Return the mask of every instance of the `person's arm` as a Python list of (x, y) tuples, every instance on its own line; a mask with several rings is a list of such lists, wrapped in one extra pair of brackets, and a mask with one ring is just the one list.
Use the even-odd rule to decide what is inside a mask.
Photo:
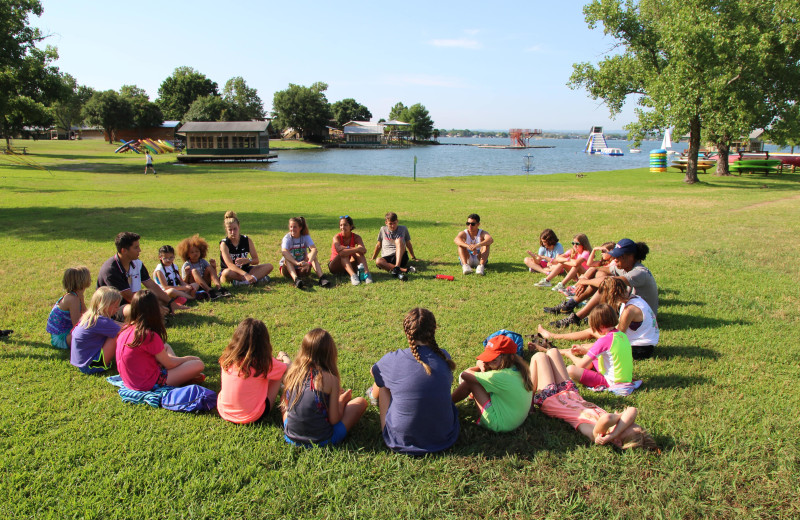
[(380, 240), (379, 240), (376, 245), (374, 251), (372, 255), (372, 259), (374, 260), (378, 257), (378, 253), (380, 252), (382, 244)]
[(157, 284), (151, 278), (142, 282), (142, 284), (155, 294), (159, 301), (166, 305), (168, 305), (171, 307), (174, 302), (170, 296)]
[[(82, 303), (82, 298), (76, 295), (68, 294), (65, 298), (70, 315), (70, 317), (73, 327), (77, 325), (84, 310)], [(79, 293), (81, 297), (83, 292)]]
[[(602, 261), (602, 247), (596, 247), (592, 249), (587, 260), (587, 267), (597, 267), (601, 265)], [(597, 258), (597, 253), (599, 252), (601, 253), (599, 258)]]
[(309, 255), (308, 253), (308, 263), (314, 263), (317, 257), (318, 253), (318, 251), (315, 245), (313, 245), (308, 248)]
[[(628, 407), (620, 414), (606, 414), (600, 418), (593, 431), (596, 444), (605, 445), (611, 443), (615, 440), (621, 438), (628, 429), (633, 425), (638, 414), (638, 410), (634, 407)], [(612, 427), (614, 428), (612, 433), (607, 433)]]
[(328, 420), (331, 425), (337, 424), (342, 419), (342, 411), (340, 405), (340, 396), (342, 392), (339, 380), (336, 376), (327, 372), (322, 372), (323, 385), (323, 391), (329, 396), (328, 407)]
[(625, 308), (620, 316), (617, 329), (622, 332), (626, 332), (632, 322), (640, 322), (644, 319), (642, 311), (634, 305), (626, 305)]
[[(573, 363), (576, 367), (585, 369), (591, 367), (593, 359), (587, 355), (580, 357), (574, 354), (573, 353), (571, 348), (569, 349), (559, 349), (559, 352), (565, 357), (569, 358)], [(573, 347), (577, 347), (580, 345), (573, 345)]]
[(481, 248), (493, 244), (493, 239), (489, 233), (488, 232), (484, 232), (484, 236), (483, 240), (476, 245), (476, 248)]
[(366, 248), (364, 244), (363, 240), (360, 236), (356, 235), (355, 240), (356, 246), (348, 251), (351, 254), (366, 254)]
[(466, 237), (466, 231), (462, 231), (457, 234), (457, 235), (454, 240), (454, 242), (457, 246), (467, 248), (471, 247), (466, 243), (465, 239)]
[(156, 361), (162, 366), (168, 370), (173, 369), (183, 364), (184, 362), (192, 360), (200, 360), (200, 358), (195, 356), (184, 356), (180, 357), (171, 355), (165, 347), (161, 352), (155, 355)]
[(255, 277), (247, 273), (237, 265), (235, 261), (232, 257), (228, 248), (223, 240), (220, 244), (220, 250), (222, 259), (224, 263), (223, 270), (227, 268), (227, 269), (236, 273), (240, 275), (247, 281), (251, 281), (255, 280)]
[(164, 272), (159, 269), (158, 269), (154, 271), (154, 275), (156, 279), (156, 281), (161, 287), (165, 287), (169, 286), (169, 284), (164, 273)]
[(259, 258), (256, 249), (252, 240), (249, 236), (248, 239), (249, 250), (250, 254), (249, 265), (254, 266), (259, 264)]
[(405, 244), (411, 260), (417, 260), (417, 259), (414, 253), (412, 244), (410, 240), (406, 240)]
[(337, 234), (336, 236), (335, 234), (332, 240), (332, 246), (335, 251), (339, 254), (346, 250), (345, 246), (344, 246), (338, 242), (337, 238)]

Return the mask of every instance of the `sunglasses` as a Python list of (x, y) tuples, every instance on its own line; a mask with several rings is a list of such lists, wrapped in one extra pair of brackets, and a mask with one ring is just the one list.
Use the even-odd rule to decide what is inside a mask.
[(582, 245), (578, 242), (573, 241), (572, 244), (573, 245), (577, 246), (578, 245)]
[(340, 219), (350, 218), (350, 216), (348, 215), (342, 215), (344, 216), (340, 216), (339, 219), (342, 220)]
[(477, 226), (478, 224), (478, 222), (472, 222), (468, 221), (467, 220), (466, 225), (471, 226)]

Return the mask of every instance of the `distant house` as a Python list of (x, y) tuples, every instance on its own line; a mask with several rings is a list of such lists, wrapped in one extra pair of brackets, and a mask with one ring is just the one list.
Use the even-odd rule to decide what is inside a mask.
[(157, 127), (149, 127), (114, 130), (114, 137), (116, 141), (125, 140), (125, 141), (150, 138), (148, 139), (159, 140), (159, 139), (172, 141), (178, 138), (176, 134), (180, 125), (180, 121), (165, 121)]
[(745, 152), (764, 152), (763, 147), (764, 143), (762, 139), (764, 133), (764, 129), (756, 129), (747, 136), (743, 136), (737, 139), (731, 141), (730, 152), (732, 153)]
[(185, 136), (186, 149), (184, 153), (177, 158), (182, 162), (193, 162), (223, 160), (236, 160), (257, 161), (277, 157), (277, 154), (269, 154), (269, 138), (268, 131), (269, 121), (242, 121), (240, 122), (190, 122), (183, 125), (176, 134)]
[(343, 125), (343, 130), (346, 142), (356, 144), (381, 144), (384, 133), (384, 129), (381, 124), (373, 125), (372, 123), (363, 121), (351, 121)]

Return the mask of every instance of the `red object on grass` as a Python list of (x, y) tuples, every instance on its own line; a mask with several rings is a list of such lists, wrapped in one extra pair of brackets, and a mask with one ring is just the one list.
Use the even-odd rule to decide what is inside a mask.
[(438, 279), (442, 279), (452, 281), (454, 280), (454, 276), (446, 275), (438, 274), (440, 275), (436, 275), (437, 280)]
[(184, 305), (187, 301), (188, 300), (184, 297), (178, 297), (175, 299), (175, 303), (176, 303), (179, 305)]

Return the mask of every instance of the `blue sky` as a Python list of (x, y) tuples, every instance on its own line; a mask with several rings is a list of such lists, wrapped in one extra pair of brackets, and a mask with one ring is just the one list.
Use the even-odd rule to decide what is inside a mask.
[(134, 84), (146, 90), (154, 100), (161, 82), (179, 66), (192, 66), (222, 86), (231, 77), (242, 76), (250, 86), (257, 89), (268, 111), (275, 91), (286, 89), (289, 83), (308, 85), (320, 80), (330, 85), (326, 95), (331, 102), (350, 97), (367, 106), (375, 119), (386, 116), (396, 102), (425, 104), (438, 128), (506, 129), (514, 127), (588, 131), (591, 125), (602, 125), (608, 130), (617, 129), (634, 119), (632, 103), (613, 121), (604, 105), (590, 99), (584, 90), (573, 91), (566, 86), (574, 62), (598, 61), (614, 44), (599, 29), (589, 30), (582, 17), (583, 1), (463, 2), (317, 2), (189, 1), (120, 3), (116, 2), (43, 0), (44, 14), (30, 21), (51, 36), (46, 42), (59, 48), (58, 67), (94, 89), (116, 89), (125, 84)]

